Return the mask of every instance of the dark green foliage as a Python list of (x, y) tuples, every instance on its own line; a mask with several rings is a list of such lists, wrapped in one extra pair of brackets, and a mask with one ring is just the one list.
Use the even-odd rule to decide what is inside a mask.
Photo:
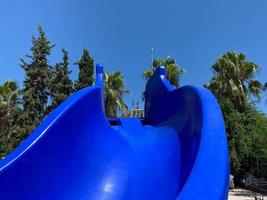
[(47, 56), (49, 56), (54, 45), (51, 45), (50, 41), (47, 39), (45, 33), (39, 25), (38, 30), (39, 34), (37, 38), (34, 35), (32, 38), (32, 44), (31, 51), (32, 55), (26, 55), (30, 59), (28, 62), (23, 59), (21, 59), (22, 64), (21, 65), (25, 72), (25, 78), (23, 92), (23, 113), (21, 121), (24, 124), (21, 124), (21, 137), (23, 138), (30, 134), (35, 127), (41, 122), (45, 115), (48, 101), (49, 93), (49, 84), (51, 72), (50, 71), (50, 65), (49, 67)]
[[(21, 59), (21, 66), (25, 72), (25, 78), (22, 90), (18, 90), (17, 84), (11, 81), (6, 82), (0, 86), (0, 156), (3, 157), (11, 151), (23, 141), (36, 127), (40, 123), (46, 115), (66, 99), (73, 91), (73, 85), (70, 77), (68, 52), (63, 49), (63, 61), (58, 63), (53, 67), (49, 66), (48, 58), (54, 45), (50, 43), (41, 27), (38, 27), (38, 37), (33, 36), (32, 39), (31, 55), (25, 55), (30, 60)], [(126, 112), (127, 108), (123, 101), (123, 97), (128, 91), (124, 89), (123, 77), (120, 72), (110, 74), (105, 74), (105, 103), (107, 116), (116, 116), (120, 113)], [(82, 57), (74, 64), (78, 65), (80, 70), (78, 79), (75, 84), (75, 89), (78, 90), (92, 85), (94, 81), (94, 63), (87, 49), (84, 49)]]
[(94, 81), (94, 62), (87, 49), (83, 49), (83, 54), (79, 61), (76, 62), (75, 65), (78, 65), (80, 71), (79, 72), (78, 80), (76, 81), (75, 85), (75, 89), (76, 91), (81, 89), (92, 85)]
[(127, 107), (125, 103), (123, 101), (123, 97), (124, 95), (129, 93), (125, 88), (125, 87), (122, 74), (120, 72), (116, 72), (111, 74), (107, 73), (104, 74), (105, 87), (104, 90), (104, 96), (105, 102), (104, 100), (105, 108), (105, 112), (107, 117), (117, 117), (119, 112), (123, 113), (123, 115), (127, 115)]
[(69, 71), (69, 63), (68, 52), (64, 49), (62, 49), (63, 55), (63, 61), (59, 63), (56, 64), (52, 72), (52, 78), (50, 84), (50, 90), (52, 101), (52, 103), (48, 110), (52, 110), (55, 108), (60, 104), (69, 96), (70, 96), (73, 91), (72, 81), (70, 78), (71, 71)]
[(18, 84), (12, 81), (7, 81), (2, 85), (0, 85), (0, 157), (3, 157), (5, 154), (13, 149), (13, 141), (12, 139), (14, 135), (14, 130), (16, 123), (17, 117), (18, 117), (17, 113), (22, 109), (19, 108), (20, 102), (20, 92), (18, 89)]
[(219, 98), (222, 97), (226, 97), (230, 99), (234, 104), (237, 109), (242, 110), (247, 103), (250, 98), (255, 97), (259, 102), (260, 98), (260, 92), (264, 89), (264, 85), (259, 81), (254, 79), (259, 69), (259, 65), (249, 61), (243, 53), (238, 53), (230, 51), (222, 55), (215, 63), (212, 67), (212, 72), (213, 70), (214, 75), (212, 79), (207, 87), (212, 90), (215, 95)]
[(232, 112), (226, 115), (225, 119), (226, 121), (226, 127), (228, 131), (229, 146), (231, 159), (231, 165), (232, 173), (240, 177), (244, 176), (247, 171), (258, 177), (262, 177), (267, 178), (267, 176), (265, 168), (267, 160), (267, 156), (266, 152), (267, 148), (267, 128), (266, 124), (267, 122), (266, 116), (258, 111), (254, 108), (248, 105), (245, 112), (240, 112), (236, 110), (232, 110)]
[[(3, 157), (11, 151), (17, 146), (33, 131), (46, 115), (66, 99), (73, 91), (73, 85), (70, 77), (68, 52), (62, 48), (63, 56), (63, 60), (51, 67), (48, 61), (48, 58), (54, 45), (50, 43), (41, 27), (38, 27), (38, 37), (33, 36), (32, 39), (31, 55), (26, 55), (28, 60), (21, 59), (21, 66), (25, 72), (25, 78), (22, 90), (19, 90), (16, 82), (8, 81), (0, 86), (0, 156)], [(122, 98), (128, 91), (124, 89), (123, 77), (120, 72), (111, 74), (105, 73), (105, 103), (107, 116), (116, 116), (120, 113), (126, 113), (127, 107), (124, 103)], [(75, 64), (79, 66), (79, 76), (75, 84), (75, 91), (92, 85), (94, 81), (94, 63), (87, 49), (84, 49), (82, 57)]]
[(217, 60), (215, 64), (212, 67), (214, 74), (211, 81), (206, 87), (210, 89), (219, 101), (223, 112), (229, 145), (231, 165), (231, 172), (238, 178), (242, 179), (245, 175), (248, 172), (258, 177), (262, 177), (267, 179), (267, 172), (266, 168), (267, 164), (267, 119), (264, 114), (255, 109), (255, 106), (249, 101), (253, 101), (254, 97), (259, 100), (260, 95), (265, 85), (255, 79), (255, 74), (258, 68), (256, 64), (247, 60), (244, 54), (232, 52), (227, 52)]

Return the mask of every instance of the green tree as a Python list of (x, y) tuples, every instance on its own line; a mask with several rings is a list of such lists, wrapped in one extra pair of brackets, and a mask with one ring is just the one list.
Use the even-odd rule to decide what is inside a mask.
[(215, 95), (215, 96), (219, 98), (223, 96), (228, 97), (234, 104), (237, 108), (242, 109), (246, 104), (248, 99), (252, 97), (256, 97), (260, 101), (260, 94), (263, 88), (263, 84), (259, 81), (254, 78), (260, 67), (256, 64), (247, 60), (245, 54), (230, 51), (223, 54), (216, 62), (212, 67), (212, 72), (213, 70), (214, 75), (211, 81), (207, 86)]
[(52, 77), (50, 84), (50, 90), (52, 101), (52, 103), (48, 110), (52, 110), (55, 108), (60, 104), (69, 96), (70, 96), (73, 91), (73, 86), (72, 81), (70, 77), (71, 71), (69, 71), (69, 61), (68, 52), (64, 49), (62, 49), (63, 55), (63, 61), (59, 63), (56, 64), (53, 70)]
[(157, 68), (157, 67), (161, 66), (165, 66), (166, 68), (166, 76), (167, 78), (173, 86), (178, 87), (180, 86), (180, 78), (182, 74), (186, 73), (186, 69), (180, 67), (173, 58), (169, 57), (165, 58), (167, 59), (154, 59), (153, 62), (152, 69), (147, 70), (143, 73), (143, 77), (147, 80), (152, 76)]
[(234, 109), (231, 113), (225, 115), (226, 127), (228, 131), (228, 136), (230, 152), (231, 164), (231, 171), (238, 177), (243, 177), (248, 172), (258, 177), (262, 177), (267, 178), (267, 174), (265, 168), (267, 161), (267, 128), (266, 124), (267, 120), (265, 115), (257, 110), (252, 106), (247, 106), (245, 112), (240, 112)]
[(17, 83), (13, 81), (8, 80), (2, 85), (0, 85), (0, 155), (1, 157), (13, 149), (13, 139), (12, 141), (13, 133), (13, 127), (15, 126), (16, 118), (16, 114), (19, 110), (20, 100), (20, 91), (19, 91)]
[(4, 105), (6, 105), (11, 108), (17, 105), (19, 102), (18, 96), (19, 96), (18, 84), (15, 82), (10, 80), (6, 80), (3, 85), (0, 85), (0, 103)]
[(32, 132), (32, 131), (42, 120), (46, 114), (47, 105), (48, 101), (49, 93), (49, 84), (51, 72), (51, 68), (48, 62), (47, 58), (50, 54), (53, 47), (55, 47), (51, 43), (46, 37), (45, 33), (40, 25), (38, 28), (38, 37), (32, 36), (32, 45), (31, 49), (32, 55), (25, 56), (31, 60), (27, 61), (23, 60), (25, 59), (21, 59), (22, 64), (21, 65), (25, 72), (25, 76), (23, 92), (23, 116), (21, 116), (23, 124), (21, 128), (21, 135), (22, 139)]
[(259, 101), (262, 90), (266, 87), (261, 82), (255, 79), (256, 74), (259, 68), (258, 65), (246, 59), (245, 55), (241, 53), (227, 52), (221, 56), (212, 67), (212, 70), (214, 74), (210, 82), (206, 87), (211, 90), (218, 100), (223, 112), (228, 140), (231, 163), (231, 172), (237, 177), (243, 178), (246, 172), (249, 172), (256, 176), (267, 178), (267, 174), (264, 166), (266, 166), (267, 159), (267, 129), (266, 124), (267, 120), (265, 115), (256, 110), (252, 100), (255, 98)]
[(75, 84), (75, 89), (76, 91), (81, 89), (92, 85), (94, 81), (94, 63), (93, 59), (90, 55), (88, 50), (84, 48), (83, 53), (83, 54), (79, 61), (78, 61), (74, 64), (77, 65), (79, 68), (79, 75), (78, 79)]
[(129, 93), (125, 88), (125, 87), (122, 74), (120, 72), (116, 72), (111, 74), (107, 73), (104, 74), (104, 83), (105, 81), (104, 96), (105, 112), (107, 117), (117, 117), (119, 112), (123, 113), (125, 116), (127, 111), (127, 107), (126, 105), (123, 101), (123, 97), (124, 95)]

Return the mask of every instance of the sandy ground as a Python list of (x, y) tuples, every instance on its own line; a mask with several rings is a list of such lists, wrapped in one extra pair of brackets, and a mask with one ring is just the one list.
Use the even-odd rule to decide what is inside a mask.
[[(239, 189), (230, 190), (229, 193), (228, 200), (255, 200), (255, 199), (252, 194), (254, 194), (251, 191), (243, 189), (237, 188)], [(267, 200), (267, 196), (264, 196), (264, 200)]]

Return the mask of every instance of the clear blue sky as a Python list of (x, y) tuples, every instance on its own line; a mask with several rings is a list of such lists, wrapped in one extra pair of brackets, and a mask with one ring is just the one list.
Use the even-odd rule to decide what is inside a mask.
[[(105, 66), (105, 70), (110, 72), (120, 70), (124, 75), (127, 87), (131, 93), (126, 99), (127, 104), (131, 105), (132, 100), (138, 100), (145, 86), (145, 82), (141, 77), (143, 71), (149, 67), (150, 61), (150, 54), (149, 49), (153, 46), (155, 50), (155, 57), (163, 57), (170, 55), (175, 58), (180, 66), (188, 68), (188, 74), (182, 77), (182, 84), (192, 84), (201, 85), (208, 82), (212, 74), (209, 68), (224, 51), (229, 50), (244, 52), (250, 60), (258, 63), (261, 67), (261, 74), (257, 77), (263, 81), (267, 81), (267, 0), (261, 0), (155, 0), (136, 0), (132, 1), (122, 0), (18, 0), (7, 1), (0, 1), (0, 82), (9, 79), (15, 80), (22, 84), (24, 74), (19, 65), (19, 58), (28, 53), (31, 45), (31, 36), (35, 33), (38, 24), (43, 26), (49, 39), (56, 45), (49, 60), (53, 63), (61, 60), (61, 48), (66, 48), (70, 54), (70, 59), (72, 63), (80, 57), (83, 47), (88, 47), (96, 62), (102, 62)], [(77, 73), (77, 67), (72, 65), (73, 76), (75, 80)], [(258, 107), (267, 112), (265, 103)]]

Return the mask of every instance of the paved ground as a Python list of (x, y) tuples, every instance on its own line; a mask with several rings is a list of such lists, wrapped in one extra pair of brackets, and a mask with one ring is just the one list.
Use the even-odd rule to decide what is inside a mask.
[[(228, 200), (254, 200), (256, 199), (252, 196), (252, 192), (248, 190), (237, 188), (239, 189), (230, 190), (228, 198)], [(264, 196), (264, 200), (267, 200), (267, 196)]]

